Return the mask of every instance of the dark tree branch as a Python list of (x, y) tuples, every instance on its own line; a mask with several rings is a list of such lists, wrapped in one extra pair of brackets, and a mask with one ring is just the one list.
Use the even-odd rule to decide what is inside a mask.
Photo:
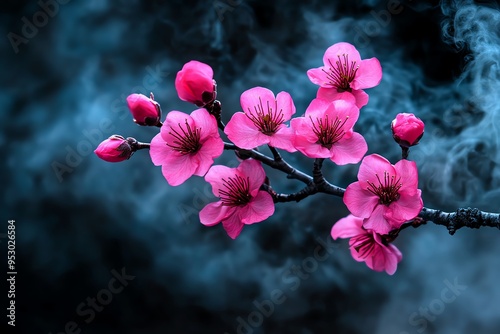
[(268, 145), (269, 148), (273, 156), (275, 161), (278, 162), (282, 160), (282, 158), (280, 154), (276, 148), (272, 146)]
[[(323, 193), (339, 197), (343, 197), (345, 189), (333, 185), (324, 179), (321, 170), (324, 159), (315, 159), (313, 167), (313, 175), (312, 177), (299, 170), (294, 168), (279, 156), (278, 160), (269, 157), (255, 150), (247, 150), (241, 149), (231, 143), (224, 143), (224, 149), (237, 151), (240, 156), (257, 160), (273, 168), (286, 173), (289, 179), (296, 179), (306, 184), (306, 186), (298, 192), (290, 194), (283, 194), (275, 192), (269, 185), (264, 184), (263, 188), (271, 194), (275, 203), (282, 202), (297, 202), (310, 196), (317, 193)], [(397, 230), (391, 232), (385, 239), (389, 242), (394, 240), (401, 231), (411, 226), (415, 228), (425, 224), (429, 222), (446, 227), (452, 236), (459, 228), (466, 227), (476, 229), (483, 227), (494, 227), (500, 230), (500, 213), (495, 213), (483, 212), (476, 208), (460, 208), (455, 212), (450, 213), (424, 207), (418, 217), (404, 224)], [(150, 144), (135, 141), (133, 145), (136, 150), (150, 148)]]
[(419, 216), (425, 221), (432, 221), (434, 224), (446, 226), (450, 234), (452, 235), (459, 229), (463, 227), (473, 228), (476, 229), (484, 226), (500, 228), (500, 214), (496, 213), (483, 212), (475, 208), (459, 208), (456, 212), (450, 213), (444, 212), (440, 210), (425, 208), (423, 209)]

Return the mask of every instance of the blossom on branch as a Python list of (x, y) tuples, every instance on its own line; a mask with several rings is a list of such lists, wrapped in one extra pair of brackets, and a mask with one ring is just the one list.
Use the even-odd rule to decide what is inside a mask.
[(203, 107), (208, 104), (214, 101), (216, 97), (215, 81), (213, 79), (213, 70), (208, 64), (193, 60), (185, 64), (181, 70), (177, 73), (175, 81), (175, 87), (180, 99), (194, 104), (199, 107)]
[(276, 97), (272, 91), (266, 88), (260, 87), (255, 87), (242, 93), (240, 100), (243, 112), (239, 112), (235, 113), (227, 124), (224, 130), (230, 140), (237, 146), (244, 149), (252, 149), (261, 145), (268, 144), (271, 146), (291, 152), (296, 151), (292, 144), (293, 131), (284, 123), (288, 121), (296, 111), (292, 98), (287, 92), (279, 92)]
[(150, 155), (153, 163), (157, 166), (162, 166), (162, 172), (168, 183), (172, 186), (180, 185), (193, 175), (204, 176), (212, 165), (214, 159), (222, 154), (224, 148), (224, 144), (218, 133), (217, 123), (214, 117), (208, 113), (205, 109), (197, 109), (189, 115), (178, 111), (172, 111), (168, 113), (165, 121), (159, 133), (151, 140)]
[(402, 255), (398, 248), (392, 244), (386, 242), (379, 234), (372, 230), (366, 230), (363, 226), (363, 219), (350, 215), (341, 219), (332, 227), (331, 234), (333, 239), (342, 238), (350, 238), (349, 243), (351, 254), (354, 259), (359, 262), (365, 262), (368, 267), (373, 270), (378, 272), (385, 271), (388, 275), (393, 275), (397, 269), (397, 265), (402, 259)]
[(353, 131), (353, 127), (359, 116), (359, 110), (353, 103), (342, 100), (330, 102), (319, 99), (314, 99), (306, 110), (304, 117), (298, 117), (291, 120), (291, 127), (295, 134), (293, 142), (296, 149), (308, 157), (313, 158), (328, 158), (339, 165), (343, 165), (351, 163), (358, 163), (366, 153), (368, 148), (365, 140), (362, 135)]
[(421, 191), (418, 187), (418, 174), (415, 162), (403, 159), (393, 165), (385, 158), (377, 154), (373, 154), (365, 157), (361, 163), (358, 174), (358, 181), (351, 184), (346, 188), (343, 200), (349, 210), (354, 216), (364, 219), (363, 226), (364, 228), (373, 230), (381, 235), (388, 234), (391, 230), (399, 228), (405, 222), (413, 219), (419, 214), (423, 207), (423, 202), (421, 196)]
[(342, 42), (333, 45), (326, 50), (323, 59), (324, 66), (308, 70), (307, 74), (312, 83), (320, 86), (316, 97), (331, 101), (336, 100), (350, 100), (353, 96), (359, 109), (368, 103), (368, 95), (362, 89), (375, 87), (380, 83), (382, 76), (382, 69), (380, 63), (377, 58), (373, 58), (361, 60), (360, 54), (354, 46), (348, 43)]
[(423, 122), (413, 114), (409, 113), (399, 113), (396, 117), (391, 123), (391, 127), (394, 139), (400, 146), (408, 148), (411, 146), (417, 145), (424, 133), (424, 128), (425, 126)]
[(212, 226), (221, 222), (228, 235), (234, 240), (240, 233), (245, 225), (257, 223), (263, 221), (273, 214), (275, 209), (273, 199), (269, 193), (260, 189), (265, 180), (265, 172), (260, 162), (252, 159), (248, 159), (241, 162), (237, 168), (230, 168), (222, 165), (218, 165), (211, 167), (204, 179), (211, 184), (214, 195), (219, 197), (219, 201), (207, 205), (200, 211), (199, 215), (201, 223), (207, 226)]

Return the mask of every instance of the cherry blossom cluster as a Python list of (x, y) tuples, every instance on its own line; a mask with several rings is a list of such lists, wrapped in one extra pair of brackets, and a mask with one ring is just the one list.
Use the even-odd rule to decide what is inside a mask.
[[(378, 154), (366, 155), (369, 146), (363, 136), (354, 130), (362, 108), (368, 103), (369, 97), (364, 90), (378, 85), (382, 79), (382, 67), (376, 58), (362, 59), (354, 46), (348, 43), (337, 43), (327, 49), (323, 58), (323, 66), (306, 71), (310, 81), (319, 86), (316, 96), (301, 116), (295, 118), (296, 110), (291, 94), (283, 91), (276, 93), (265, 87), (254, 87), (242, 92), (240, 99), (241, 111), (234, 112), (226, 126), (221, 119), (222, 106), (217, 98), (217, 88), (212, 67), (192, 59), (176, 75), (175, 86), (180, 99), (194, 104), (197, 108), (190, 113), (174, 110), (167, 113), (165, 120), (161, 122), (161, 107), (152, 95), (131, 94), (126, 100), (136, 123), (143, 126), (157, 126), (161, 130), (149, 143), (141, 143), (134, 139), (114, 135), (100, 144), (95, 151), (98, 157), (109, 162), (119, 162), (129, 159), (136, 150), (148, 148), (153, 165), (161, 166), (162, 174), (170, 186), (179, 186), (193, 176), (200, 176), (211, 185), (213, 194), (218, 200), (208, 204), (199, 213), (200, 222), (207, 227), (221, 224), (229, 236), (234, 239), (240, 235), (244, 226), (261, 222), (273, 215), (276, 203), (288, 198), (298, 200), (316, 192), (317, 180), (322, 180), (321, 167), (326, 159), (337, 165), (360, 164), (357, 181), (342, 189), (343, 201), (351, 214), (335, 223), (330, 231), (333, 238), (349, 238), (350, 251), (354, 259), (365, 263), (371, 269), (393, 274), (402, 258), (401, 252), (391, 243), (404, 225), (416, 220), (423, 207), (416, 163), (407, 159), (410, 146), (417, 145), (424, 132), (424, 123), (413, 114), (399, 113), (391, 124), (393, 138), (402, 148), (402, 159), (393, 164)], [(314, 177), (302, 178), (309, 184), (299, 195), (287, 197), (276, 193), (267, 178), (263, 163), (273, 167), (285, 164), (278, 150), (298, 152), (314, 160)], [(227, 149), (234, 150), (239, 160), (239, 164), (235, 169), (213, 163)], [(273, 154), (272, 159), (262, 154), (259, 147), (267, 145)], [(223, 142), (222, 132), (230, 142)]]

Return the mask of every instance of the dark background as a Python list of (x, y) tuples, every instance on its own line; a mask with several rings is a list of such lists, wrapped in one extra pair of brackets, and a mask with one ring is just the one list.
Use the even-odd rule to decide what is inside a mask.
[[(292, 268), (310, 264), (315, 250), (328, 240), (332, 224), (348, 213), (340, 198), (317, 194), (301, 202), (276, 205), (276, 214), (263, 223), (245, 227), (239, 239), (232, 241), (220, 226), (208, 228), (199, 223), (197, 212), (214, 198), (202, 178), (195, 177), (178, 187), (170, 187), (145, 150), (136, 153), (131, 160), (117, 164), (103, 163), (92, 152), (100, 140), (116, 133), (148, 142), (159, 130), (135, 126), (126, 108), (125, 98), (129, 93), (153, 91), (165, 113), (172, 110), (192, 111), (195, 107), (178, 99), (174, 86), (175, 75), (185, 62), (195, 58), (213, 66), (226, 121), (239, 109), (239, 95), (245, 90), (257, 85), (291, 93), (300, 116), (318, 89), (307, 79), (306, 70), (322, 65), (323, 51), (336, 42), (345, 41), (356, 44), (363, 58), (378, 57), (384, 72), (381, 85), (367, 91), (371, 98), (355, 128), (366, 137), (370, 153), (381, 153), (395, 163), (400, 153), (391, 136), (389, 124), (398, 112), (413, 112), (427, 123), (421, 144), (409, 154), (418, 163), (424, 206), (452, 211), (464, 205), (499, 213), (500, 16), (498, 4), (492, 1), (402, 1), (396, 14), (386, 10), (395, 1), (228, 1), (71, 1), (60, 5), (58, 12), (44, 22), (37, 1), (2, 1), (2, 68), (0, 96), (1, 208), (2, 233), (6, 233), (7, 219), (16, 219), (16, 283), (17, 327), (19, 333), (63, 333), (68, 322), (74, 321), (82, 333), (238, 333), (239, 317), (256, 325), (239, 329), (239, 333), (369, 333), (392, 334), (435, 333), (500, 333), (499, 231), (495, 229), (461, 230), (451, 237), (444, 227), (431, 225), (405, 230), (395, 242), (405, 255), (394, 276), (374, 272), (351, 258), (346, 239), (335, 243), (334, 251), (302, 280), (288, 273)], [(114, 269), (136, 277), (89, 321), (89, 315), (79, 316), (76, 308), (89, 297), (104, 296)], [(355, 180), (358, 165), (336, 166), (328, 161), (324, 168), (329, 180), (344, 187)], [(22, 36), (23, 16), (32, 23), (35, 15), (41, 27), (15, 49), (9, 39), (9, 32)], [(280, 192), (294, 192), (303, 185), (265, 167), (273, 185)], [(255, 310), (277, 288), (287, 298), (260, 320)], [(285, 158), (305, 171), (311, 170), (311, 161), (297, 154), (284, 154)], [(442, 302), (442, 291), (455, 282), (463, 287), (455, 294), (444, 291), (453, 302)], [(235, 164), (235, 156), (227, 151), (216, 163)], [(5, 234), (1, 240), (2, 258), (7, 254)]]

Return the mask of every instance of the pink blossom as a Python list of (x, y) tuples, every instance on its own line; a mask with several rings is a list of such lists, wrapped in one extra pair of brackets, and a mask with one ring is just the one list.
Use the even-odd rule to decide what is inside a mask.
[(355, 98), (356, 104), (359, 109), (368, 103), (368, 95), (362, 90), (374, 87), (380, 83), (382, 76), (382, 71), (380, 63), (377, 58), (363, 59), (362, 61), (359, 53), (354, 46), (348, 43), (343, 42), (334, 44), (326, 50), (323, 58), (324, 66), (308, 70), (307, 74), (310, 80), (315, 84), (320, 86), (317, 97), (331, 101), (335, 100)]
[(155, 101), (151, 98), (147, 97), (142, 94), (132, 94), (127, 97), (127, 102), (129, 109), (133, 116), (135, 124), (143, 125), (154, 126), (158, 124), (160, 120), (161, 116), (161, 112), (160, 105)]
[(350, 238), (349, 243), (351, 254), (354, 259), (359, 262), (365, 262), (368, 267), (373, 270), (379, 272), (384, 271), (391, 276), (396, 272), (398, 263), (402, 260), (402, 255), (398, 248), (392, 244), (389, 244), (379, 236), (375, 231), (363, 229), (363, 219), (350, 215), (341, 219), (332, 227), (331, 233), (332, 239), (343, 238)]
[(275, 97), (273, 92), (266, 88), (260, 87), (255, 87), (242, 93), (240, 100), (243, 111), (235, 113), (225, 128), (225, 132), (230, 140), (240, 148), (251, 149), (265, 144), (292, 152), (296, 151), (292, 144), (293, 131), (283, 123), (289, 120), (296, 110), (291, 96), (285, 92), (281, 92)]
[(295, 148), (308, 157), (313, 158), (329, 158), (338, 165), (342, 165), (350, 163), (358, 163), (367, 151), (367, 145), (365, 140), (362, 135), (353, 131), (353, 127), (359, 116), (359, 109), (352, 103), (343, 100), (339, 100), (331, 102), (319, 99), (314, 99), (305, 112), (305, 116), (292, 119), (291, 123), (291, 127), (295, 133), (293, 141)]
[(424, 123), (418, 118), (414, 114), (408, 113), (399, 113), (393, 121), (392, 120), (391, 127), (392, 131), (394, 140), (400, 145), (408, 148), (411, 146), (417, 145), (419, 141), (422, 137), (424, 133)]
[(224, 148), (224, 144), (218, 133), (217, 123), (214, 117), (208, 113), (206, 109), (197, 109), (189, 115), (178, 111), (172, 111), (168, 114), (159, 134), (152, 139), (150, 149), (150, 155), (153, 163), (157, 166), (161, 165), (163, 174), (169, 184), (173, 186), (176, 186), (181, 184), (193, 175), (204, 176), (213, 163), (214, 159), (222, 154)]
[(177, 74), (175, 81), (175, 87), (180, 99), (194, 104), (200, 107), (202, 107), (214, 101), (216, 96), (215, 87), (215, 82), (213, 79), (213, 70), (208, 64), (193, 60), (185, 64), (181, 70)]
[(395, 229), (399, 228), (404, 222), (414, 219), (419, 214), (423, 207), (423, 202), (421, 198), (421, 191), (418, 187), (418, 174), (415, 162), (403, 159), (393, 165), (385, 158), (377, 154), (373, 154), (365, 157), (361, 163), (358, 175), (358, 181), (349, 185), (344, 194), (343, 200), (350, 212), (355, 216), (364, 219), (363, 228), (371, 229), (380, 234), (384, 235)]
[(234, 240), (241, 232), (244, 225), (258, 223), (270, 217), (274, 212), (274, 203), (271, 195), (267, 192), (260, 189), (265, 179), (265, 172), (260, 162), (252, 159), (248, 159), (241, 162), (237, 168), (231, 168), (224, 166), (218, 165), (211, 167), (204, 179), (211, 184), (214, 195), (221, 199), (216, 202), (210, 203), (201, 210), (199, 215), (201, 223), (207, 226), (212, 226), (221, 222), (228, 235)]
[(99, 158), (105, 161), (110, 162), (120, 162), (129, 159), (134, 152), (129, 142), (123, 137), (119, 135), (112, 135), (107, 139), (100, 143), (94, 152)]

